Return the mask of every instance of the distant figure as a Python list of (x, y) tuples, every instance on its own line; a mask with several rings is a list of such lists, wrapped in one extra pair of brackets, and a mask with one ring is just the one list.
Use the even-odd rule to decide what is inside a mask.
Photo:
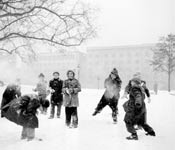
[(102, 97), (96, 108), (94, 113), (93, 114), (94, 117), (96, 114), (101, 112), (103, 108), (107, 105), (111, 108), (112, 112), (112, 116), (114, 123), (117, 123), (118, 106), (118, 101), (120, 97), (120, 91), (122, 82), (118, 74), (118, 72), (116, 68), (114, 68), (107, 79), (106, 79), (104, 84), (105, 86), (105, 90), (106, 88), (105, 92)]
[(54, 118), (55, 110), (55, 106), (57, 106), (57, 114), (56, 112), (57, 118), (60, 118), (61, 113), (61, 109), (63, 100), (62, 90), (63, 82), (59, 77), (59, 72), (54, 72), (53, 74), (53, 78), (51, 81), (50, 79), (49, 86), (51, 90), (51, 110), (49, 119), (53, 119)]
[(154, 84), (154, 92), (156, 96), (158, 93), (158, 83), (156, 81)]
[(129, 92), (129, 100), (126, 102), (125, 102), (123, 106), (126, 113), (124, 119), (126, 125), (127, 131), (131, 133), (131, 136), (130, 136), (125, 139), (132, 140), (138, 140), (138, 136), (136, 130), (134, 126), (137, 125), (141, 127), (147, 132), (146, 135), (156, 136), (154, 131), (147, 123), (145, 118), (146, 116), (146, 108), (144, 100), (145, 98), (145, 93), (143, 88), (141, 85), (141, 80), (138, 78), (133, 78), (130, 82), (131, 84)]
[(68, 79), (63, 82), (63, 92), (64, 96), (63, 103), (65, 107), (66, 121), (65, 121), (67, 126), (71, 128), (77, 128), (78, 126), (78, 115), (77, 108), (79, 105), (79, 101), (78, 94), (81, 90), (81, 86), (78, 80), (76, 79), (75, 78), (75, 73), (71, 70), (70, 69), (67, 73), (67, 75)]
[(40, 109), (42, 114), (47, 114), (47, 108), (48, 108), (50, 103), (48, 103), (50, 102), (46, 99), (49, 93), (49, 91), (47, 89), (47, 80), (46, 82), (45, 77), (43, 73), (40, 73), (38, 77), (39, 81), (37, 84), (35, 89), (33, 90), (36, 92), (38, 92), (38, 96), (40, 101), (41, 106)]

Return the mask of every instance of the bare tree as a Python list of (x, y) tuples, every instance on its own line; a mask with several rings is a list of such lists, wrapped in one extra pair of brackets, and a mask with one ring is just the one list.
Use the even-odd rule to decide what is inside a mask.
[(172, 74), (175, 70), (175, 35), (171, 34), (166, 37), (161, 37), (159, 43), (157, 43), (156, 48), (152, 51), (154, 52), (153, 59), (151, 63), (152, 66), (153, 64), (154, 71), (158, 71), (165, 72), (168, 76), (168, 90), (170, 93), (171, 89), (171, 76)]
[(17, 0), (0, 0), (0, 50), (11, 54), (15, 52), (20, 55), (22, 53), (27, 53), (34, 54), (35, 50), (32, 46), (41, 42), (45, 44), (49, 44), (53, 46), (64, 46), (68, 47), (73, 46), (79, 46), (81, 43), (90, 38), (94, 35), (94, 26), (92, 25), (93, 19), (93, 15), (94, 9), (91, 9), (90, 6), (85, 4), (79, 0)]

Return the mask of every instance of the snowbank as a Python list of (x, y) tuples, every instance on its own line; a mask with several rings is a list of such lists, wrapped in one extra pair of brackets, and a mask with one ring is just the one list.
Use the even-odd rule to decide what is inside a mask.
[[(56, 119), (56, 118), (52, 120), (48, 119), (49, 115), (49, 110), (47, 116), (39, 114), (40, 128), (36, 130), (36, 136), (43, 139), (43, 141), (37, 141), (37, 140), (29, 142), (20, 140), (21, 127), (14, 124), (3, 118), (0, 119), (0, 150), (13, 150), (11, 149), (19, 150), (36, 150), (40, 149), (45, 150), (105, 150), (115, 150), (119, 149), (126, 150), (130, 149), (131, 150), (157, 150), (155, 149), (164, 150), (171, 150), (175, 149), (174, 134), (175, 136), (175, 96), (172, 95), (165, 91), (160, 91), (158, 95), (152, 95), (152, 101), (149, 105), (147, 102), (148, 116), (148, 123), (155, 129), (157, 137), (148, 137), (145, 135), (143, 130), (138, 131), (139, 141), (128, 141), (124, 138), (130, 134), (126, 130), (125, 125), (123, 121), (124, 116), (124, 112), (122, 106), (125, 100), (120, 99), (119, 104), (119, 109), (118, 124), (114, 125), (112, 122), (111, 114), (111, 110), (107, 107), (99, 114), (93, 118), (92, 115), (93, 111), (102, 95), (105, 90), (95, 90), (83, 89), (79, 96), (80, 96), (80, 107), (78, 108), (79, 118), (79, 129), (69, 129), (65, 127), (64, 122), (64, 107), (62, 111), (61, 119)], [(22, 86), (22, 93), (31, 93), (33, 87), (29, 86)], [(3, 91), (1, 88), (0, 93)]]

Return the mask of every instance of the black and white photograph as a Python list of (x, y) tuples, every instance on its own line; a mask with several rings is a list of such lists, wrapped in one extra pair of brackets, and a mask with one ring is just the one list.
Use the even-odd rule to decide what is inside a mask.
[(0, 150), (7, 150), (99, 150), (171, 150), (175, 149), (175, 144), (174, 140), (175, 134), (175, 27), (175, 0), (169, 0), (59, 0), (0, 0)]

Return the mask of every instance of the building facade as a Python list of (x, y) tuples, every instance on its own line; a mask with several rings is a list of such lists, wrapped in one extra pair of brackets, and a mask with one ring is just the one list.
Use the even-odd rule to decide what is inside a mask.
[[(154, 72), (152, 66), (149, 64), (151, 64), (151, 60), (153, 56), (153, 50), (155, 46), (154, 44), (145, 44), (143, 45), (122, 46), (110, 47), (92, 47), (87, 49), (87, 56), (86, 64), (84, 64), (84, 65), (86, 69), (82, 69), (82, 75), (84, 79), (83, 82), (82, 80), (83, 84), (86, 88), (104, 88), (104, 81), (109, 75), (109, 74), (114, 67), (119, 71), (119, 74), (123, 82), (122, 87), (123, 88), (125, 87), (128, 82), (136, 72), (140, 72), (143, 80), (147, 81), (147, 86), (152, 90), (154, 85), (157, 81), (159, 89), (167, 89), (167, 78), (166, 74), (162, 73), (158, 73)], [(175, 88), (174, 83), (175, 82), (173, 78), (172, 79), (172, 88)]]
[(77, 51), (67, 51), (65, 52), (59, 52), (43, 53), (37, 54), (36, 60), (33, 64), (33, 69), (36, 75), (40, 74), (42, 72), (46, 77), (46, 79), (50, 80), (52, 77), (53, 72), (57, 71), (58, 72), (60, 73), (60, 78), (65, 79), (66, 79), (67, 76), (66, 75), (67, 71), (71, 69), (72, 70), (75, 72), (76, 76), (76, 78), (78, 78), (80, 77), (80, 73), (81, 63), (80, 65), (81, 60), (84, 56), (82, 55), (84, 54)]
[[(0, 68), (1, 76), (0, 80), (7, 82), (13, 79), (17, 78), (21, 78), (21, 82), (24, 84), (35, 84), (38, 80), (38, 75), (42, 72), (45, 76), (48, 82), (52, 77), (53, 72), (58, 71), (60, 74), (60, 78), (64, 80), (67, 78), (66, 74), (69, 69), (74, 70), (76, 77), (80, 82), (83, 88), (93, 88), (97, 89), (104, 88), (104, 81), (109, 75), (113, 68), (117, 69), (122, 80), (123, 81), (122, 88), (126, 86), (128, 82), (136, 72), (140, 72), (143, 80), (145, 80), (149, 89), (153, 89), (154, 84), (158, 82), (158, 88), (162, 90), (167, 90), (167, 75), (164, 73), (154, 72), (151, 64), (153, 53), (152, 49), (156, 46), (153, 44), (145, 44), (143, 45), (120, 46), (108, 47), (88, 47), (86, 53), (84, 53), (77, 51), (61, 51), (38, 53), (36, 56), (36, 60), (28, 64), (21, 63), (16, 55), (8, 55), (0, 54)], [(173, 77), (173, 73), (171, 80), (171, 88), (175, 90), (175, 80)]]

